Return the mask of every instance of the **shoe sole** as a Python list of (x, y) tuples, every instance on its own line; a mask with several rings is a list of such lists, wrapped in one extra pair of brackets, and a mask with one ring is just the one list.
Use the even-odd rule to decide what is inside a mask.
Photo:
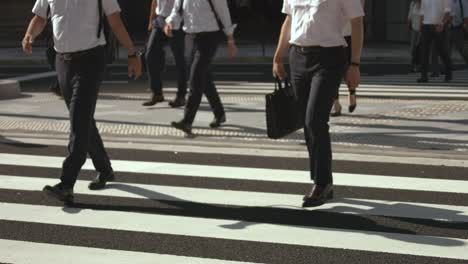
[(107, 183), (115, 181), (115, 178), (111, 178), (113, 179), (106, 180), (106, 181), (102, 187), (94, 188), (96, 187), (91, 187), (91, 185), (92, 183), (89, 184), (88, 187), (89, 190), (93, 190), (94, 191), (98, 190), (102, 190), (106, 188), (107, 184)]

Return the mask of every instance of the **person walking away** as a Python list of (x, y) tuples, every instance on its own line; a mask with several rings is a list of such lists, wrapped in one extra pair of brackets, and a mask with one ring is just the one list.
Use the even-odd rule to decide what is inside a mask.
[(153, 0), (152, 2), (148, 29), (151, 33), (147, 43), (146, 56), (146, 63), (150, 86), (152, 93), (151, 99), (143, 103), (144, 106), (151, 106), (164, 101), (162, 76), (161, 74), (165, 65), (165, 54), (164, 47), (170, 46), (175, 62), (177, 77), (177, 94), (174, 100), (169, 102), (170, 107), (180, 107), (185, 105), (186, 101), (185, 97), (187, 92), (187, 79), (185, 55), (185, 34), (182, 29), (173, 30), (172, 34), (172, 38), (167, 37), (164, 32), (165, 20), (170, 14), (174, 6), (174, 0)]
[(422, 23), (421, 30), (422, 60), (421, 76), (416, 82), (423, 83), (428, 82), (428, 65), (431, 46), (434, 40), (437, 50), (437, 51), (444, 64), (445, 70), (445, 81), (448, 82), (452, 80), (452, 63), (449, 55), (447, 29), (448, 24), (450, 20), (451, 8), (451, 0), (421, 0), (421, 7)]
[[(283, 61), (289, 46), (289, 59), (291, 70), (290, 77), (301, 113), (304, 117), (304, 133), (309, 153), (310, 169), (310, 174), (314, 183), (309, 191), (304, 197), (302, 207), (309, 207), (322, 205), (333, 196), (332, 157), (331, 142), (329, 130), (329, 114), (341, 82), (346, 73), (346, 81), (349, 89), (356, 89), (360, 82), (360, 60), (363, 41), (363, 8), (359, 0), (337, 0), (333, 1), (311, 0), (284, 0), (283, 11), (287, 16), (283, 24), (278, 45), (273, 62), (273, 75), (281, 79), (287, 78)], [(347, 45), (342, 33), (343, 27), (351, 20), (352, 30), (352, 50), (351, 63), (348, 67), (345, 48)]]
[(47, 11), (50, 5), (50, 15), (53, 25), (55, 51), (57, 51), (56, 63), (59, 84), (70, 115), (70, 133), (68, 149), (68, 155), (63, 163), (60, 182), (53, 186), (45, 186), (43, 190), (46, 194), (66, 203), (73, 203), (73, 189), (82, 166), (85, 162), (88, 152), (98, 173), (96, 179), (88, 185), (90, 189), (101, 189), (105, 187), (106, 182), (114, 179), (114, 175), (110, 160), (106, 152), (95, 121), (94, 116), (99, 89), (105, 65), (105, 48), (106, 42), (103, 32), (104, 19), (107, 18), (109, 24), (114, 33), (121, 43), (128, 51), (128, 75), (136, 78), (141, 75), (141, 64), (136, 55), (133, 44), (120, 18), (120, 8), (116, 0), (83, 1), (79, 0), (36, 0), (33, 10), (34, 16), (31, 21), (22, 42), (23, 50), (28, 54), (32, 53), (32, 46), (36, 38), (43, 30), (48, 16)]
[(212, 61), (219, 45), (222, 40), (227, 38), (227, 49), (230, 56), (232, 57), (236, 55), (237, 51), (233, 34), (236, 27), (232, 23), (228, 7), (227, 0), (176, 0), (174, 7), (171, 14), (166, 20), (165, 32), (168, 36), (173, 37), (172, 30), (180, 28), (182, 20), (183, 22), (183, 29), (187, 35), (187, 45), (193, 47), (191, 52), (190, 73), (189, 81), (190, 85), (190, 94), (186, 105), (183, 119), (177, 122), (170, 123), (174, 128), (184, 131), (188, 136), (192, 135), (192, 126), (202, 98), (203, 93), (207, 98), (209, 103), (214, 113), (214, 119), (210, 124), (210, 128), (217, 128), (226, 122), (226, 114), (216, 87), (210, 70)]

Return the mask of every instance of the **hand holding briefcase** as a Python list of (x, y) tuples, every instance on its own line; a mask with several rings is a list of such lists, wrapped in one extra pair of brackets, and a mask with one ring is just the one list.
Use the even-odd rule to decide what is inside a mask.
[(303, 128), (303, 123), (300, 117), (298, 105), (293, 89), (288, 79), (283, 81), (276, 79), (275, 88), (274, 92), (266, 95), (266, 107), (267, 129), (268, 138), (279, 139), (300, 129)]

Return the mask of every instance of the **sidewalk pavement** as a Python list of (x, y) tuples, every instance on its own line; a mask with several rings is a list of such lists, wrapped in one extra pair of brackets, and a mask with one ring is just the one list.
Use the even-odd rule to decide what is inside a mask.
[[(410, 64), (410, 59), (409, 46), (406, 44), (367, 44), (363, 51), (362, 59), (363, 63), (387, 63)], [(271, 63), (277, 45), (273, 43), (268, 44), (263, 47), (259, 44), (241, 44), (239, 46), (239, 53), (237, 57), (232, 59), (227, 57), (226, 47), (222, 46), (218, 52), (216, 61), (219, 63), (229, 62), (227, 63)], [(0, 64), (38, 64), (45, 63), (45, 47), (35, 47), (33, 55), (25, 55), (19, 47), (0, 48)], [(453, 57), (455, 63), (463, 63), (462, 59), (458, 53), (454, 52)], [(125, 60), (127, 56), (124, 50), (120, 49), (118, 58)], [(168, 49), (168, 62), (172, 64), (173, 60)], [(139, 45), (140, 49), (142, 44)]]
[[(207, 102), (203, 102), (194, 124), (195, 139), (184, 138), (182, 133), (170, 127), (169, 122), (182, 119), (183, 109), (171, 109), (165, 102), (152, 107), (142, 107), (141, 103), (149, 96), (142, 87), (127, 83), (124, 88), (119, 88), (119, 93), (113, 92), (113, 87), (103, 87), (106, 92), (101, 94), (96, 113), (99, 128), (107, 142), (123, 142), (130, 145), (138, 142), (166, 144), (169, 149), (180, 147), (209, 146), (215, 148), (243, 148), (251, 150), (294, 151), (305, 157), (306, 153), (302, 132), (295, 133), (284, 139), (275, 141), (267, 138), (263, 95), (221, 94), (226, 108), (228, 123), (220, 129), (209, 129), (208, 125), (213, 117)], [(357, 112), (353, 114), (347, 114), (331, 120), (331, 128), (335, 153), (359, 153), (369, 155), (384, 155), (404, 157), (422, 157), (443, 158), (457, 160), (468, 160), (468, 101), (415, 100), (393, 99), (359, 98)], [(62, 100), (46, 92), (46, 88), (33, 85), (26, 89), (22, 98), (3, 101), (0, 105), (0, 135), (5, 136), (23, 135), (26, 139), (32, 137), (66, 141), (69, 125), (67, 112)], [(166, 101), (175, 95), (166, 93)], [(104, 86), (115, 86), (115, 84), (107, 84)], [(341, 101), (347, 102), (344, 96)]]

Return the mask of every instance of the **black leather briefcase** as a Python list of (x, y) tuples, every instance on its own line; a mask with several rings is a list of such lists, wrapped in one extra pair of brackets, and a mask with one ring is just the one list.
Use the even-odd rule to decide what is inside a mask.
[(275, 139), (279, 139), (300, 129), (303, 127), (303, 123), (300, 117), (298, 104), (291, 85), (288, 80), (283, 81), (277, 80), (275, 84), (275, 88), (274, 92), (266, 95), (266, 110), (267, 132), (269, 138)]

